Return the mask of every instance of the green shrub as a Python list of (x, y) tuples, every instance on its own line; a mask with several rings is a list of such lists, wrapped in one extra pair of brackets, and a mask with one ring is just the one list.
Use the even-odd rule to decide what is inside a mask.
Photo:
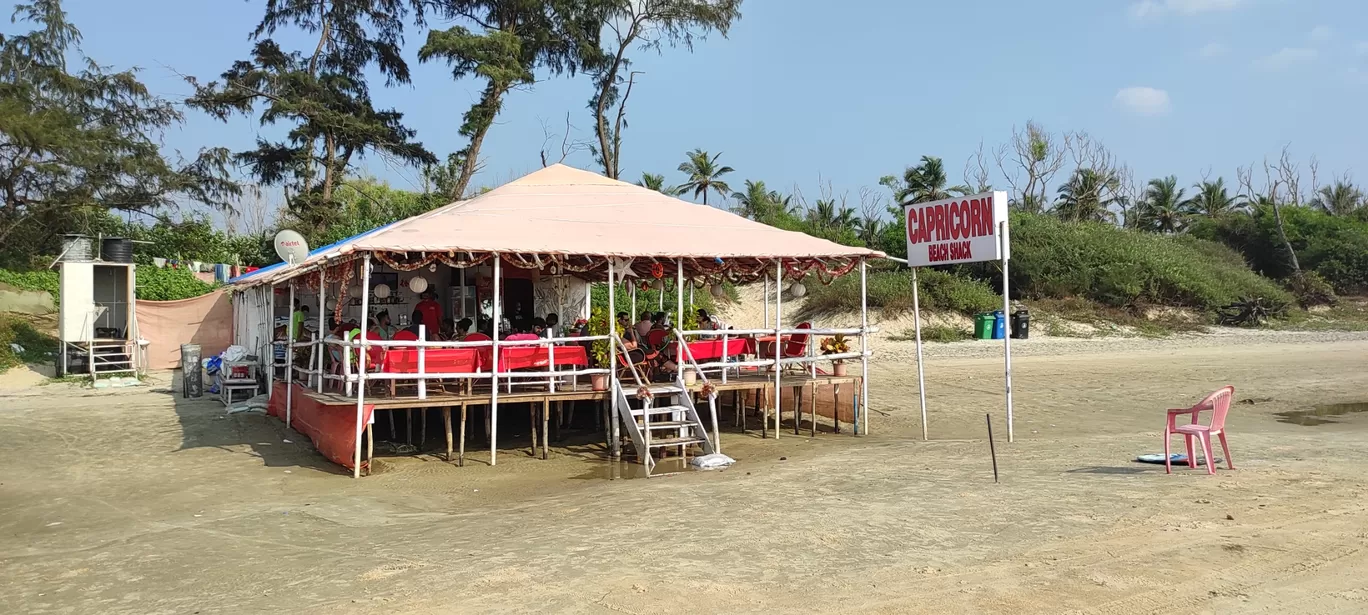
[[(1001, 298), (987, 283), (962, 276), (932, 269), (923, 269), (919, 274), (922, 309), (970, 314), (1001, 308)], [(875, 271), (867, 279), (869, 307), (895, 313), (912, 309), (913, 305), (911, 272), (906, 269)], [(860, 310), (859, 276), (852, 274), (837, 279), (830, 285), (808, 285), (809, 295), (799, 317), (807, 317), (819, 314)]]
[[(922, 328), (922, 341), (927, 342), (939, 342), (944, 343), (968, 340), (973, 338), (972, 332), (965, 328), (946, 325), (930, 325)], [(908, 329), (902, 333), (891, 336), (894, 341), (915, 341), (915, 330)]]
[[(1293, 298), (1275, 283), (1252, 272), (1239, 256), (1220, 244), (1191, 237), (1161, 235), (1124, 229), (1104, 223), (1070, 223), (1048, 215), (1012, 214), (1012, 257), (1010, 270), (1014, 295), (1033, 299), (1080, 297), (1118, 308), (1151, 305), (1184, 306), (1210, 312), (1245, 297), (1261, 297), (1288, 304)], [(972, 270), (984, 277), (995, 275), (996, 266), (982, 262)]]
[(60, 298), (60, 276), (56, 270), (42, 270), (19, 272), (0, 269), (0, 282), (23, 290), (34, 291), (46, 291), (52, 296), (55, 305)]
[[(1280, 208), (1288, 240), (1295, 249), (1302, 270), (1317, 273), (1339, 293), (1352, 294), (1368, 291), (1368, 220), (1362, 219), (1368, 216), (1334, 216), (1315, 208), (1286, 206)], [(1218, 220), (1203, 219), (1193, 226), (1191, 233), (1195, 237), (1221, 242), (1241, 254), (1253, 269), (1271, 277), (1286, 279), (1293, 277), (1291, 260), (1277, 230), (1276, 220), (1270, 207), (1257, 207), (1251, 213), (1231, 216)]]
[(141, 266), (136, 268), (136, 295), (139, 300), (158, 301), (178, 300), (200, 296), (213, 291), (216, 286), (205, 282), (197, 278), (194, 273), (186, 269), (159, 268), (154, 266)]
[[(10, 368), (26, 363), (50, 362), (57, 349), (57, 343), (55, 339), (35, 329), (27, 322), (16, 317), (0, 313), (0, 374)], [(19, 353), (15, 352), (10, 344), (17, 344), (24, 350)]]

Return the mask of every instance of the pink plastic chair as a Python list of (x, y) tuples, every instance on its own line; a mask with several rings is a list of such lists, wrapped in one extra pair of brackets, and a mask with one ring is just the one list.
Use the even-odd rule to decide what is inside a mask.
[(532, 341), (541, 339), (538, 335), (529, 333), (510, 334), (504, 341)]
[[(1183, 435), (1185, 439), (1189, 467), (1196, 468), (1193, 443), (1194, 437), (1199, 439), (1209, 474), (1215, 474), (1212, 450), (1211, 436), (1218, 436), (1224, 452), (1228, 468), (1234, 470), (1233, 461), (1229, 452), (1224, 426), (1230, 407), (1234, 390), (1234, 386), (1226, 386), (1209, 395), (1194, 407), (1183, 409), (1168, 409), (1167, 414), (1167, 422), (1164, 435), (1165, 445), (1164, 449), (1166, 472), (1171, 473), (1170, 444), (1171, 435), (1175, 433)], [(1212, 413), (1209, 424), (1205, 425), (1199, 424), (1199, 413), (1210, 409)], [(1176, 425), (1177, 417), (1190, 414), (1192, 423), (1183, 425)]]

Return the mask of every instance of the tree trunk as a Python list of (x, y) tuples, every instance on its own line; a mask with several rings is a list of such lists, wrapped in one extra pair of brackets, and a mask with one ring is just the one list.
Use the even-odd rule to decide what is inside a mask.
[(483, 108), (484, 117), (475, 122), (468, 147), (466, 149), (459, 176), (449, 196), (457, 201), (463, 199), (469, 184), (478, 166), (479, 153), (481, 149), (482, 143), (496, 116), (501, 105), (502, 96), (508, 90), (504, 87), (491, 83), (484, 92), (478, 105)]
[(331, 200), (332, 192), (335, 181), (335, 174), (337, 170), (336, 159), (336, 143), (332, 133), (327, 133), (325, 138), (324, 179), (322, 191), (322, 199), (325, 203)]
[(1298, 259), (1287, 237), (1279, 206), (1274, 199), (1271, 203), (1280, 240), (1281, 240), (1290, 257), (1296, 279), (1300, 280), (1303, 276)]

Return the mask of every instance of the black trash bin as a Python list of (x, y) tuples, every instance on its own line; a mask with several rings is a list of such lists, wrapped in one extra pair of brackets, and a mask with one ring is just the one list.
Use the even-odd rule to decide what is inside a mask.
[(1011, 337), (1014, 339), (1027, 339), (1029, 336), (1029, 325), (1030, 319), (1028, 309), (1021, 309), (1011, 314)]
[(203, 370), (201, 364), (201, 347), (197, 344), (181, 344), (182, 393), (184, 398), (198, 398), (203, 396)]

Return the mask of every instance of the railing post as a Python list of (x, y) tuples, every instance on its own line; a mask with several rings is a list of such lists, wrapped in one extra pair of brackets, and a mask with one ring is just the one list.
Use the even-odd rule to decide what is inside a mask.
[(609, 339), (609, 351), (608, 362), (610, 390), (609, 410), (610, 436), (609, 446), (611, 458), (616, 461), (621, 459), (621, 427), (617, 412), (618, 394), (620, 387), (617, 376), (618, 347), (617, 346), (615, 300), (615, 275), (613, 258), (608, 258), (608, 312), (606, 316)]
[[(293, 343), (297, 334), (294, 328), (294, 316), (295, 284), (290, 280), (289, 287), (289, 318), (287, 326), (287, 339), (285, 343), (285, 380), (287, 392), (286, 397), (286, 420), (287, 428), (292, 427), (292, 393), (294, 352)], [(271, 360), (274, 364), (274, 352)]]
[(778, 259), (776, 263), (775, 308), (775, 374), (774, 397), (775, 421), (774, 428), (775, 440), (779, 439), (782, 413), (781, 394), (781, 381), (783, 344), (782, 333), (782, 259)]
[(727, 381), (727, 369), (726, 365), (729, 348), (729, 335), (724, 332), (722, 339), (722, 353), (721, 362), (723, 363), (721, 375), (721, 382), (726, 385)]
[(426, 345), (422, 343), (426, 342), (426, 324), (419, 324), (418, 339), (420, 343), (418, 347), (418, 381), (417, 385), (418, 399), (422, 400), (426, 400), (426, 366), (425, 362), (426, 350)]
[(499, 328), (501, 320), (501, 256), (497, 252), (493, 256), (493, 272), (494, 276), (492, 304), (493, 308), (492, 325), (492, 355), (490, 425), (490, 466), (496, 465), (496, 448), (498, 417), (498, 380), (500, 352), (499, 345)]
[(365, 428), (364, 413), (364, 401), (366, 386), (366, 373), (369, 356), (367, 344), (368, 314), (368, 300), (370, 292), (371, 264), (369, 251), (364, 256), (362, 268), (362, 280), (363, 290), (362, 297), (359, 339), (360, 347), (360, 357), (358, 375), (358, 387), (356, 411), (354, 465), (353, 478), (359, 478), (361, 462), (361, 444), (362, 434)]
[[(326, 269), (320, 265), (319, 274), (318, 317), (317, 331), (314, 336), (315, 348), (321, 348), (321, 337), (325, 334), (326, 320)], [(324, 381), (323, 376), (326, 357), (323, 352), (317, 352), (317, 359), (317, 384), (316, 391), (322, 394)]]
[(548, 381), (549, 392), (554, 393), (555, 391), (556, 380), (555, 375), (556, 368), (555, 355), (555, 343), (553, 342), (548, 344), (548, 371), (551, 372)]

